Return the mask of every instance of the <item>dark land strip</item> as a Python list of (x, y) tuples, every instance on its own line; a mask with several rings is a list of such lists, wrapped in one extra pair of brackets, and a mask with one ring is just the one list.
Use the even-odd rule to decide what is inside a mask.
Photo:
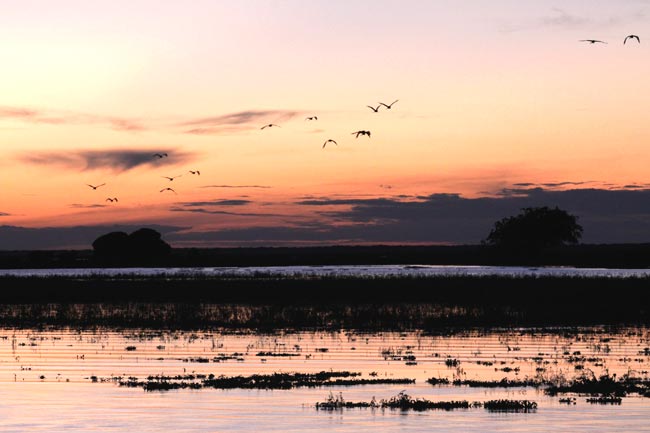
[(166, 267), (262, 266), (323, 265), (419, 264), (440, 265), (502, 265), (628, 268), (647, 268), (650, 264), (650, 243), (637, 244), (585, 244), (548, 248), (533, 252), (503, 249), (485, 245), (431, 246), (406, 246), (384, 245), (362, 246), (291, 247), (227, 248), (173, 248), (167, 257), (151, 259), (143, 255), (137, 259), (125, 259), (126, 254), (110, 259), (96, 257), (91, 250), (15, 251), (0, 251), (0, 269), (27, 268), (73, 268), (139, 266)]

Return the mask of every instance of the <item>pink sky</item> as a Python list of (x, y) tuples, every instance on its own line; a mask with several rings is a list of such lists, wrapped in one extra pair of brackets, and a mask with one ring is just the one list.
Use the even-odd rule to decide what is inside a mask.
[[(478, 1), (462, 2), (382, 1), (338, 1), (158, 2), (23, 1), (6, 4), (0, 17), (0, 54), (3, 60), (0, 83), (0, 184), (0, 224), (28, 227), (148, 223), (171, 224), (199, 230), (313, 223), (346, 224), (317, 209), (295, 204), (305, 197), (384, 197), (407, 201), (435, 193), (458, 193), (467, 199), (492, 195), (517, 183), (590, 182), (582, 187), (611, 188), (650, 183), (647, 167), (650, 160), (648, 109), (650, 57), (643, 29), (648, 27), (648, 3), (641, 1), (562, 2)], [(187, 203), (210, 202), (220, 213), (178, 212)], [(365, 106), (398, 99), (392, 109), (374, 113)], [(579, 39), (605, 39), (607, 46), (579, 43)], [(639, 34), (642, 44), (622, 42), (627, 34)], [(350, 135), (359, 129), (372, 131), (371, 139)], [(151, 156), (157, 152), (168, 152), (166, 160)], [(321, 149), (327, 138), (339, 142)], [(95, 191), (85, 184), (107, 184)], [(241, 188), (215, 188), (210, 185), (245, 186)], [(270, 122), (282, 127), (259, 130)], [(158, 191), (172, 186), (178, 194)], [(107, 197), (119, 197), (119, 203), (106, 202)], [(171, 182), (162, 177), (184, 175)], [(330, 210), (350, 208), (334, 204)]]

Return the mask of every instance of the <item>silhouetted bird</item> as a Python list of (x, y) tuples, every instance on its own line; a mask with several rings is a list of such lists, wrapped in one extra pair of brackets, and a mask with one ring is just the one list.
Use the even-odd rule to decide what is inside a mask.
[(374, 110), (372, 111), (376, 113), (378, 112), (381, 105), (381, 104), (376, 107), (377, 108), (368, 105), (367, 107), (371, 109), (372, 110)]
[(333, 144), (338, 145), (336, 141), (332, 139), (327, 139), (329, 140), (325, 141), (322, 147), (323, 148), (325, 148), (328, 143), (335, 143)]
[(640, 39), (639, 36), (635, 35), (628, 35), (624, 40), (624, 44), (626, 43), (628, 39), (636, 39), (638, 43), (640, 43)]
[(164, 176), (160, 176), (167, 179), (170, 181), (174, 181), (173, 180), (179, 177), (182, 177), (182, 175), (178, 175), (173, 177)]
[(270, 127), (279, 127), (279, 125), (275, 124), (270, 124), (266, 125), (260, 128), (260, 129), (264, 130), (263, 129)]
[(393, 101), (391, 104), (388, 105), (382, 102), (379, 102), (380, 105), (382, 105), (388, 109), (392, 109), (391, 108), (397, 101), (398, 103), (398, 100)]
[(305, 120), (310, 121), (314, 120), (318, 120), (318, 117), (316, 116), (309, 116), (311, 117), (306, 117)]
[(361, 135), (367, 135), (370, 139), (371, 133), (372, 132), (364, 130), (360, 130), (352, 133), (350, 134), (355, 135), (357, 136), (354, 138), (358, 138)]
[(591, 44), (602, 43), (602, 44), (606, 44), (608, 43), (600, 40), (590, 39), (586, 39), (588, 40), (580, 40), (580, 42), (587, 42)]
[(90, 187), (94, 190), (98, 190), (96, 189), (107, 184), (104, 183), (101, 184), (96, 186), (88, 184), (85, 184)]
[(165, 191), (171, 191), (175, 193), (176, 194), (177, 194), (175, 190), (171, 188), (167, 187), (169, 188), (165, 188), (159, 191), (161, 192), (161, 193)]
[(105, 200), (107, 201), (114, 202), (118, 202), (118, 199), (116, 197), (112, 198), (110, 198), (110, 197)]
[(200, 175), (200, 171), (198, 170), (192, 171), (194, 170), (189, 170), (189, 173), (195, 175)]
[(168, 154), (166, 153), (155, 153), (152, 155), (159, 158), (168, 157)]

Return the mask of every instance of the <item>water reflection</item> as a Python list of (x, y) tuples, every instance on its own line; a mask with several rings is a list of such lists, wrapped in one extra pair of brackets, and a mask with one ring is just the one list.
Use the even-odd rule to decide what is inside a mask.
[[(0, 431), (167, 431), (171, 429), (189, 432), (218, 431), (365, 431), (388, 430), (429, 431), (433, 425), (443, 431), (549, 431), (550, 426), (570, 426), (570, 431), (641, 431), (646, 427), (650, 398), (633, 395), (624, 398), (620, 406), (587, 404), (585, 397), (576, 396), (576, 405), (568, 405), (532, 387), (495, 388), (442, 385), (433, 386), (425, 382), (429, 378), (487, 381), (563, 377), (568, 380), (585, 374), (634, 375), (647, 381), (650, 368), (650, 328), (609, 329), (585, 328), (580, 330), (467, 332), (448, 335), (427, 335), (421, 332), (361, 334), (343, 331), (264, 334), (249, 333), (88, 330), (0, 329)], [(281, 372), (317, 373), (323, 371), (351, 371), (363, 378), (415, 378), (415, 384), (393, 384), (299, 388), (287, 390), (223, 389), (179, 390), (164, 392), (145, 392), (140, 388), (119, 387), (110, 378), (132, 377), (144, 380), (151, 375), (206, 375), (243, 376)], [(329, 412), (315, 411), (315, 403), (326, 399), (330, 391), (341, 394), (349, 401), (367, 401), (392, 397), (403, 390), (413, 397), (438, 401), (461, 400), (527, 399), (538, 403), (538, 411), (527, 414), (495, 414), (480, 410), (436, 411), (402, 414), (398, 411), (361, 409)]]

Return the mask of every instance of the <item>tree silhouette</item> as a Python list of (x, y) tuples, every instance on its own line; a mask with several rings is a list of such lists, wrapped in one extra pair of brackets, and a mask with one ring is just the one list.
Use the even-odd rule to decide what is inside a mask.
[(104, 264), (147, 264), (156, 263), (165, 258), (171, 253), (171, 246), (162, 240), (160, 233), (155, 230), (147, 228), (141, 228), (130, 234), (123, 232), (112, 232), (98, 237), (92, 244), (95, 257)]
[(553, 208), (545, 207), (530, 207), (522, 209), (522, 213), (516, 216), (504, 218), (496, 222), (484, 243), (491, 245), (506, 247), (516, 249), (523, 249), (536, 250), (547, 247), (551, 247), (577, 243), (582, 235), (583, 229), (577, 222), (577, 217), (557, 207)]

